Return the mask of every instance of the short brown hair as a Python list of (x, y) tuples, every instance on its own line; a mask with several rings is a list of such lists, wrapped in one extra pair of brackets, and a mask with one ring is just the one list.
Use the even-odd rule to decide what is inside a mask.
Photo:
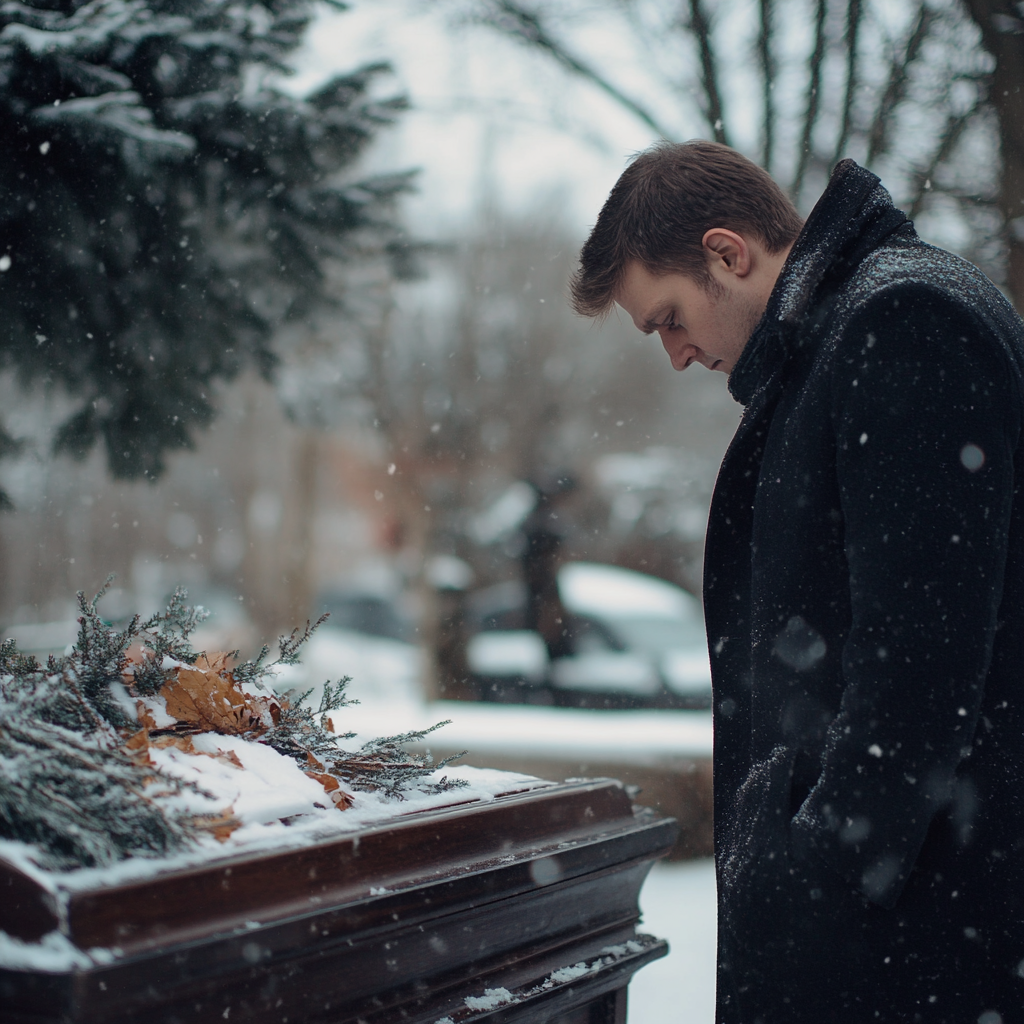
[(711, 280), (702, 241), (707, 230), (718, 226), (756, 237), (772, 254), (782, 250), (797, 237), (803, 222), (788, 198), (767, 172), (730, 147), (712, 142), (696, 140), (684, 143), (661, 142), (638, 155), (620, 177), (609, 196), (580, 255), (580, 265), (570, 285), (574, 311), (585, 316), (600, 316), (610, 309), (627, 264), (636, 261), (653, 274), (683, 273), (707, 287)]

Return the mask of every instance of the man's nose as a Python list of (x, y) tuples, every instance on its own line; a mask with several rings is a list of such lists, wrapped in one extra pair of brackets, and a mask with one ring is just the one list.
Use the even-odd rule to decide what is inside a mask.
[(659, 332), (663, 346), (670, 359), (673, 368), (679, 371), (685, 370), (696, 357), (696, 347), (681, 338), (675, 333), (664, 331)]

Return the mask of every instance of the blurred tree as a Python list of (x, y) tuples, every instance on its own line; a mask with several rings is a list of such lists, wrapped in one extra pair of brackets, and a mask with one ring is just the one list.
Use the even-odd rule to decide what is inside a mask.
[[(405, 101), (374, 98), (374, 84), (386, 67), (374, 64), (333, 80), (301, 100), (265, 84), (267, 74), (288, 72), (285, 59), (297, 46), (314, 11), (309, 0), (12, 0), (0, 7), (0, 134), (6, 140), (0, 178), (0, 358), (26, 381), (66, 392), (75, 404), (56, 432), (55, 449), (82, 457), (102, 438), (115, 477), (157, 477), (170, 450), (191, 447), (193, 434), (214, 416), (210, 384), (254, 365), (267, 376), (275, 364), (274, 338), (281, 326), (332, 308), (346, 310), (346, 267), (406, 257), (392, 201), (410, 183), (407, 173), (352, 181), (351, 166), (378, 129), (392, 122)], [(0, 456), (18, 443), (0, 428)]]
[(983, 45), (995, 61), (989, 93), (998, 122), (1000, 145), (999, 209), (1004, 223), (1007, 249), (1007, 284), (1019, 311), (1024, 309), (1024, 12), (1020, 4), (1004, 0), (964, 0), (981, 33)]
[[(759, 0), (743, 5), (716, 5), (704, 0), (601, 0), (550, 5), (536, 0), (449, 0), (458, 19), (485, 26), (550, 58), (574, 77), (590, 83), (657, 134), (667, 138), (709, 137), (740, 148), (772, 173), (804, 211), (817, 198), (835, 161), (851, 155), (880, 175), (912, 217), (921, 218), (925, 234), (938, 225), (938, 242), (953, 246), (1009, 288), (1019, 308), (1024, 308), (1024, 231), (1013, 231), (1024, 194), (1021, 87), (1024, 82), (1024, 20), (1012, 0), (801, 0)], [(616, 31), (617, 59), (613, 62), (594, 27), (597, 13)]]

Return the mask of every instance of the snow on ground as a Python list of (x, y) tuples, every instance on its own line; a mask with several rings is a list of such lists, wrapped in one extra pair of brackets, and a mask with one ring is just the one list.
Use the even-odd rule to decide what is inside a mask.
[(660, 862), (653, 867), (641, 893), (640, 902), (644, 920), (639, 930), (668, 940), (671, 948), (668, 956), (645, 967), (635, 975), (629, 987), (628, 1024), (713, 1024), (715, 1003), (716, 926), (716, 893), (713, 861), (707, 859), (688, 862)]
[(711, 712), (696, 711), (650, 710), (617, 711), (461, 702), (435, 702), (426, 706), (427, 717), (449, 719), (453, 722), (438, 733), (437, 740), (445, 746), (465, 747), (476, 753), (525, 753), (562, 759), (597, 760), (626, 763), (650, 763), (662, 757), (711, 757)]

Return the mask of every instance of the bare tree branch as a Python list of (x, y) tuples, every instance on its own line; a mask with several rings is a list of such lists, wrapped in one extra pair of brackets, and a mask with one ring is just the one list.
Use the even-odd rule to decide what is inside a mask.
[(773, 0), (760, 0), (760, 28), (758, 42), (758, 52), (761, 66), (763, 91), (762, 136), (762, 148), (761, 161), (762, 167), (770, 173), (773, 157), (775, 130), (775, 115), (774, 88), (776, 72), (776, 64), (772, 50), (773, 28)]
[(834, 162), (838, 162), (843, 156), (850, 135), (853, 100), (858, 82), (858, 61), (857, 52), (861, 12), (861, 0), (849, 0), (847, 8), (847, 20), (845, 36), (846, 58), (846, 80), (839, 133), (834, 154)]
[(524, 43), (546, 52), (565, 68), (596, 86), (663, 138), (672, 138), (672, 133), (662, 125), (650, 110), (624, 93), (596, 69), (573, 55), (547, 30), (538, 14), (524, 7), (514, 0), (495, 0), (494, 9), (478, 15), (476, 20)]
[(876, 158), (887, 152), (890, 141), (893, 115), (897, 107), (905, 97), (909, 70), (915, 60), (930, 29), (935, 14), (921, 1), (915, 22), (902, 53), (894, 54), (887, 85), (874, 117), (870, 131), (866, 163), (870, 166)]
[(689, 0), (690, 17), (689, 25), (696, 38), (699, 47), (701, 66), (701, 81), (706, 101), (705, 115), (712, 130), (715, 141), (729, 145), (728, 137), (724, 123), (723, 109), (718, 81), (717, 63), (710, 36), (710, 20), (704, 11), (700, 0)]
[(918, 189), (908, 211), (908, 216), (912, 219), (916, 218), (922, 210), (926, 197), (932, 189), (931, 182), (940, 166), (948, 159), (970, 121), (976, 113), (976, 108), (958, 115), (949, 115), (938, 144), (924, 168), (917, 173)]
[(821, 71), (825, 50), (825, 24), (828, 7), (827, 0), (817, 0), (815, 23), (815, 45), (810, 59), (808, 85), (801, 139), (798, 154), (798, 161), (791, 192), (795, 201), (799, 199), (810, 156), (813, 133), (819, 110), (819, 94), (821, 78)]

